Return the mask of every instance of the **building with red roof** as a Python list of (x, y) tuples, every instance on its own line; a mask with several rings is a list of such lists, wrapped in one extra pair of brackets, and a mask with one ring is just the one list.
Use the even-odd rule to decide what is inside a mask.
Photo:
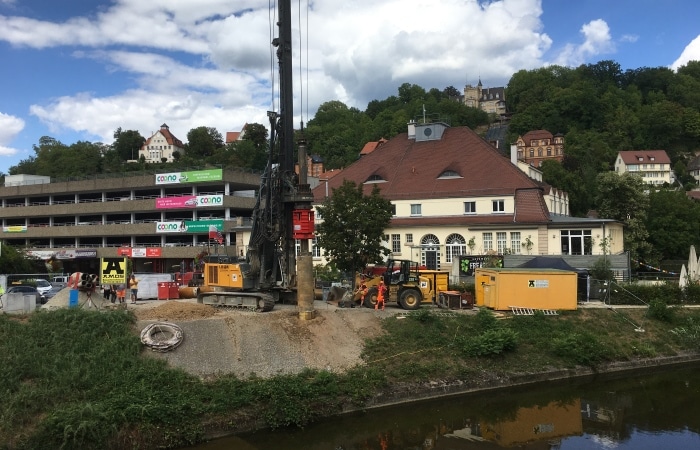
[(165, 122), (152, 136), (148, 138), (144, 144), (139, 150), (139, 158), (144, 157), (147, 163), (159, 163), (164, 161), (171, 162), (175, 159), (173, 155), (177, 151), (180, 155), (184, 155), (185, 150), (182, 141), (175, 137)]
[(627, 172), (640, 176), (648, 184), (656, 185), (671, 184), (673, 181), (671, 165), (670, 159), (664, 150), (634, 150), (630, 151), (619, 151), (615, 163), (615, 171), (619, 174)]
[[(328, 178), (313, 190), (315, 202), (320, 203), (347, 179), (363, 186), (365, 194), (369, 195), (375, 186), (379, 187), (381, 195), (391, 201), (395, 212), (386, 235), (394, 257), (417, 261), (429, 268), (445, 270), (450, 268), (456, 256), (466, 254), (505, 253), (545, 255), (602, 255), (602, 249), (596, 244), (604, 235), (612, 241), (612, 252), (623, 252), (623, 225), (610, 219), (576, 218), (563, 213), (550, 212), (545, 199), (554, 195), (561, 202), (569, 202), (565, 195), (532, 179), (468, 127), (452, 127), (440, 122), (419, 124), (410, 123), (408, 132), (400, 134), (367, 153), (336, 176)], [(560, 205), (555, 208), (567, 213), (568, 206)]]

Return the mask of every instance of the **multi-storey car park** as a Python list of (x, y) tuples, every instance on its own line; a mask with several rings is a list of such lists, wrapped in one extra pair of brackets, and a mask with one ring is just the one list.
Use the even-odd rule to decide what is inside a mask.
[(3, 244), (26, 248), (29, 254), (44, 260), (52, 258), (62, 261), (63, 272), (98, 270), (100, 258), (132, 257), (135, 272), (179, 272), (181, 267), (191, 268), (194, 262), (205, 250), (212, 251), (212, 244), (218, 245), (215, 251), (235, 255), (245, 255), (244, 233), (249, 234), (251, 212), (255, 203), (255, 195), (260, 183), (260, 174), (244, 170), (215, 168), (211, 169), (161, 173), (125, 173), (93, 176), (79, 179), (53, 180), (49, 177), (29, 175), (8, 175), (0, 189), (2, 231), (0, 235)]

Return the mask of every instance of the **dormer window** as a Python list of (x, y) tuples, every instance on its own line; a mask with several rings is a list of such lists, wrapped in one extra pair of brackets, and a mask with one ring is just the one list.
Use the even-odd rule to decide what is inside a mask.
[(374, 174), (375, 175), (371, 175), (365, 182), (366, 184), (375, 183), (381, 183), (386, 182), (380, 175)]
[(458, 173), (452, 170), (446, 170), (437, 178), (441, 179), (445, 179), (462, 178)]

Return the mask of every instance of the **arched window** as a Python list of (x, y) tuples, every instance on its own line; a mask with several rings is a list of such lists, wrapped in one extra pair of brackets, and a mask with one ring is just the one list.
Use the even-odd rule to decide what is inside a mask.
[(426, 234), (421, 239), (421, 264), (431, 270), (438, 270), (440, 266), (440, 242), (436, 235), (430, 234)]
[(466, 241), (464, 237), (458, 234), (452, 234), (447, 237), (446, 242), (446, 249), (445, 258), (448, 263), (453, 261), (453, 256), (457, 261), (459, 256), (466, 254)]

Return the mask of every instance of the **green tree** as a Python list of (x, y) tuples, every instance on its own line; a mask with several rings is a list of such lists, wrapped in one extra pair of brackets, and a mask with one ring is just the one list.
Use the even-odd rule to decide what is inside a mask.
[(32, 273), (46, 270), (45, 268), (41, 268), (40, 265), (42, 265), (40, 261), (28, 258), (23, 250), (0, 242), (0, 273), (6, 274), (27, 273)]
[(146, 140), (137, 130), (122, 130), (120, 126), (114, 133), (113, 136), (115, 140), (111, 147), (114, 149), (122, 161), (131, 160), (135, 160), (139, 158), (139, 150), (144, 144)]
[(368, 264), (381, 262), (385, 256), (389, 254), (389, 249), (382, 245), (385, 230), (390, 223), (392, 212), (391, 202), (381, 197), (379, 189), (375, 184), (370, 195), (364, 195), (362, 185), (357, 185), (351, 181), (345, 180), (341, 186), (332, 190), (332, 194), (317, 209), (323, 221), (316, 225), (317, 241), (319, 246), (324, 249), (327, 256), (338, 269), (344, 272), (355, 272), (364, 269)]
[(629, 251), (632, 258), (638, 260), (655, 260), (649, 240), (649, 233), (646, 227), (647, 213), (649, 206), (649, 195), (645, 192), (650, 189), (649, 185), (645, 184), (641, 177), (626, 172), (620, 175), (614, 172), (605, 172), (598, 175), (598, 191), (596, 200), (597, 208), (601, 218), (614, 219), (625, 224), (624, 241), (624, 248)]
[(185, 154), (194, 159), (210, 157), (217, 150), (224, 147), (224, 141), (222, 135), (215, 128), (211, 127), (200, 126), (192, 129), (187, 133), (188, 142), (185, 146)]
[(690, 246), (694, 245), (700, 249), (700, 205), (688, 197), (684, 191), (677, 191), (662, 190), (650, 193), (648, 213), (646, 221), (646, 227), (649, 233), (649, 241), (661, 259), (683, 259), (687, 258)]

